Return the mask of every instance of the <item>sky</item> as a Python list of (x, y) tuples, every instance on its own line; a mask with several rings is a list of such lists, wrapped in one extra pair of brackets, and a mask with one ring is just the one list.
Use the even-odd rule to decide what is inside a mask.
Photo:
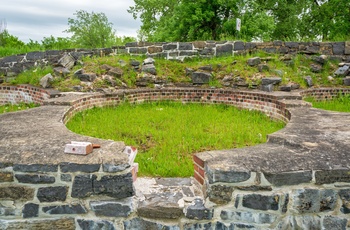
[(107, 16), (108, 20), (113, 24), (117, 36), (128, 36), (137, 37), (137, 31), (140, 27), (141, 23), (139, 19), (135, 20), (131, 14), (127, 12), (127, 9), (135, 4), (133, 0), (1, 0), (0, 5), (0, 27), (4, 28), (4, 22), (6, 22), (6, 30), (12, 35), (17, 37), (22, 41), (27, 43), (31, 40), (40, 42), (45, 37), (50, 37), (51, 35), (55, 37), (70, 37), (71, 34), (62, 32), (68, 28), (68, 18), (75, 18), (74, 13), (79, 10), (84, 10), (88, 12), (103, 13)]

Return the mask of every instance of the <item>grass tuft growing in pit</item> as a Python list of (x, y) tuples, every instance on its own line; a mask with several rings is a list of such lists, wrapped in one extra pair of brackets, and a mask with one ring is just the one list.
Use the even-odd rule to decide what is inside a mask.
[(0, 105), (0, 114), (8, 112), (12, 112), (24, 110), (36, 107), (40, 106), (39, 105), (35, 103), (19, 103), (17, 104), (10, 104)]
[(330, 100), (323, 100), (321, 101), (316, 99), (312, 97), (308, 97), (304, 99), (304, 100), (312, 103), (313, 107), (326, 110), (342, 112), (350, 112), (350, 94), (346, 95), (339, 95), (336, 97)]
[(95, 108), (78, 113), (68, 122), (67, 127), (76, 133), (101, 138), (123, 141), (128, 145), (137, 146), (139, 153), (135, 161), (139, 163), (139, 175), (144, 176), (181, 177), (188, 177), (193, 175), (192, 154), (199, 152), (209, 150), (235, 148), (254, 145), (266, 142), (266, 135), (284, 127), (284, 123), (272, 121), (264, 114), (254, 111), (240, 110), (234, 107), (226, 105), (184, 104), (179, 102), (161, 101), (152, 103), (134, 104), (124, 103), (116, 107)]

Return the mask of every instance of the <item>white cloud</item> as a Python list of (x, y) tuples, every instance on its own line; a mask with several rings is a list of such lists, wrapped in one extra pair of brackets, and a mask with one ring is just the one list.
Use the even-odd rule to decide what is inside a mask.
[(135, 36), (141, 24), (139, 20), (134, 20), (131, 14), (127, 13), (127, 9), (134, 4), (133, 0), (76, 0), (1, 0), (0, 7), (0, 20), (6, 20), (9, 33), (18, 37), (21, 41), (28, 42), (30, 38), (35, 41), (41, 41), (45, 37), (53, 36), (56, 37), (66, 37), (70, 35), (62, 31), (68, 29), (68, 18), (75, 18), (74, 13), (79, 10), (84, 10), (90, 12), (101, 12), (105, 14), (113, 25), (116, 31), (118, 36)]

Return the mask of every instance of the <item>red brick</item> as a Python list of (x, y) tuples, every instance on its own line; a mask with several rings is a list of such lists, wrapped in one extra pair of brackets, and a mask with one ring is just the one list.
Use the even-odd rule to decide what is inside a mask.
[(193, 158), (194, 162), (200, 166), (200, 167), (204, 168), (204, 161), (200, 159), (197, 155), (194, 155)]

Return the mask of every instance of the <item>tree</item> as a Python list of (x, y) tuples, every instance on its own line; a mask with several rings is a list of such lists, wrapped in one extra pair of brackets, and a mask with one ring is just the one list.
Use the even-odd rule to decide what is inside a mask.
[[(239, 38), (247, 41), (256, 40), (266, 41), (269, 40), (342, 40), (349, 39), (350, 35), (350, 0), (196, 0), (135, 0), (135, 6), (130, 7), (128, 12), (133, 14), (134, 18), (140, 17), (142, 24), (139, 33), (142, 37), (150, 41), (182, 41), (205, 40), (235, 39)], [(240, 18), (242, 22), (242, 26), (239, 35), (236, 29), (236, 18)]]
[(25, 46), (25, 43), (18, 39), (19, 38), (8, 33), (9, 32), (5, 29), (1, 34), (0, 32), (0, 46), (6, 47), (21, 48)]
[(106, 47), (112, 45), (115, 38), (115, 32), (113, 29), (113, 24), (108, 21), (108, 19), (104, 13), (89, 13), (83, 10), (80, 10), (75, 13), (76, 19), (70, 17), (68, 20), (69, 29), (64, 32), (69, 32), (73, 33), (72, 39), (76, 44), (85, 48), (99, 48)]

